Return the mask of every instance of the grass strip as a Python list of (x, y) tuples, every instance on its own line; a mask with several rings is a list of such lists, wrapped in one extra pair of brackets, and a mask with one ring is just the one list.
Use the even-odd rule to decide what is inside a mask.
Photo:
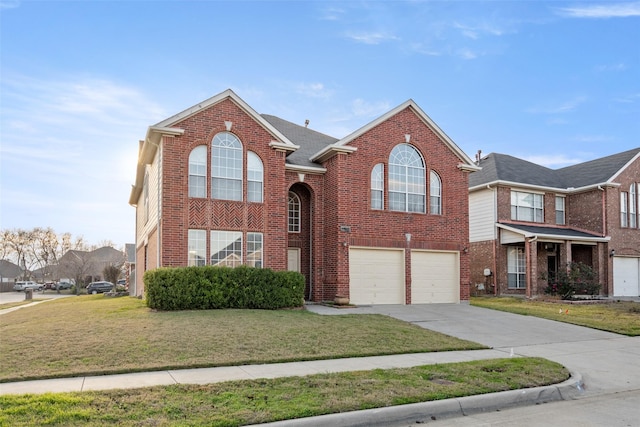
[(398, 369), (365, 371), (272, 379), (236, 381), (206, 385), (181, 385), (97, 392), (55, 393), (40, 395), (0, 395), (0, 425), (25, 426), (39, 425), (62, 426), (101, 426), (109, 423), (124, 426), (237, 426), (427, 401), (554, 384), (566, 380), (570, 373), (559, 364), (540, 358), (509, 358)]
[(522, 298), (506, 297), (472, 297), (471, 305), (524, 315), (528, 315), (582, 326), (630, 336), (640, 336), (640, 304), (629, 301), (617, 301), (598, 303), (573, 303), (566, 301), (553, 302), (526, 300)]
[(47, 378), (122, 373), (157, 370), (253, 364), (394, 354), (478, 349), (486, 347), (432, 331), (382, 315), (359, 315), (323, 316), (303, 310), (211, 310), (160, 312), (148, 309), (141, 300), (134, 298), (106, 298), (101, 295), (58, 299), (0, 315), (0, 382)]

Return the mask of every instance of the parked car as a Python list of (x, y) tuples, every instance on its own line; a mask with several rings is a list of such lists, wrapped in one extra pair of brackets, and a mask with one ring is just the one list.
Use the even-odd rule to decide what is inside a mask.
[(25, 291), (26, 289), (41, 290), (44, 288), (44, 285), (36, 283), (32, 281), (19, 281), (14, 283), (13, 289), (16, 291)]
[(114, 284), (110, 282), (104, 281), (99, 281), (97, 282), (93, 282), (88, 285), (86, 289), (87, 289), (87, 293), (91, 294), (95, 294), (100, 293), (109, 292), (113, 291), (114, 287)]
[(62, 290), (69, 289), (74, 285), (67, 279), (61, 279), (57, 284), (57, 288), (53, 288), (55, 289)]

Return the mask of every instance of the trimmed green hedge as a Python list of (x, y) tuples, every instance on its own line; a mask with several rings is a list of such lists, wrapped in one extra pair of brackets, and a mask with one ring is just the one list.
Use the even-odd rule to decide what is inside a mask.
[(298, 272), (282, 271), (241, 266), (235, 268), (214, 266), (161, 268), (145, 272), (144, 278), (147, 306), (154, 309), (164, 310), (211, 309), (233, 308), (274, 309), (292, 307), (299, 307), (303, 305), (305, 282), (304, 276)]

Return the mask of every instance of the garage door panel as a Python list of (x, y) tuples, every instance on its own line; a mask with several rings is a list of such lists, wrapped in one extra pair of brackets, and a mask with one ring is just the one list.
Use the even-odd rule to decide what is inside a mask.
[(636, 297), (640, 295), (640, 258), (635, 258), (631, 257), (627, 258), (623, 257), (613, 257), (613, 292), (614, 296), (631, 296)]
[(411, 291), (411, 303), (416, 304), (439, 303), (458, 303), (460, 299), (459, 274), (459, 260), (457, 252), (446, 252), (412, 251), (411, 258), (411, 274), (412, 278)]
[(350, 303), (362, 305), (374, 304), (404, 304), (404, 250), (350, 248)]

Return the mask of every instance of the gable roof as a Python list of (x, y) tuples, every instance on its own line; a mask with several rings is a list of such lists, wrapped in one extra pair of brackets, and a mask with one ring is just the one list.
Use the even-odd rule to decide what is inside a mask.
[(591, 242), (606, 242), (610, 240), (610, 237), (604, 237), (594, 233), (588, 232), (570, 227), (555, 227), (505, 223), (497, 223), (496, 225), (500, 228), (522, 235), (528, 238), (537, 237), (541, 239), (556, 239)]
[[(480, 169), (451, 139), (411, 98), (395, 108), (386, 113), (335, 143), (332, 147), (338, 149), (345, 146), (355, 139), (384, 122), (388, 120), (402, 111), (408, 108), (412, 110), (445, 144), (459, 159), (462, 162), (457, 166), (464, 170), (475, 171)], [(322, 156), (322, 151), (314, 156), (316, 158)]]
[(10, 278), (14, 279), (20, 277), (24, 272), (22, 268), (15, 264), (7, 260), (2, 259), (4, 260), (0, 260), (0, 276), (4, 278)]
[(499, 183), (513, 185), (520, 185), (543, 188), (550, 188), (565, 191), (571, 191), (601, 185), (615, 185), (614, 180), (627, 166), (640, 157), (640, 147), (590, 161), (554, 170), (537, 164), (508, 155), (497, 153), (492, 153), (482, 158), (478, 164), (483, 169), (471, 174), (469, 180), (469, 188), (472, 190)]

